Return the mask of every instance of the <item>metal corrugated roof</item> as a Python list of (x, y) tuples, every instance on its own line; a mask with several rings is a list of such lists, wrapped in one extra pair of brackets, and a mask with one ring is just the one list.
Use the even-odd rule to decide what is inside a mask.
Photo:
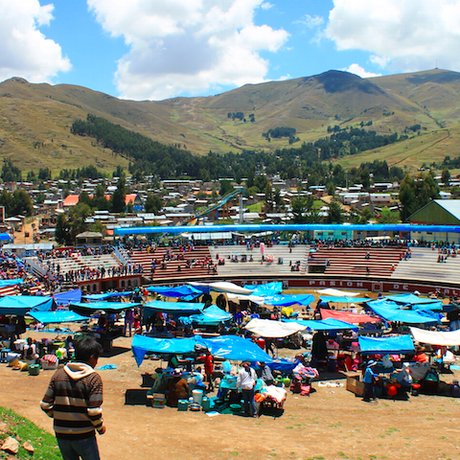
[(460, 200), (434, 200), (437, 204), (451, 214), (456, 218), (460, 220)]

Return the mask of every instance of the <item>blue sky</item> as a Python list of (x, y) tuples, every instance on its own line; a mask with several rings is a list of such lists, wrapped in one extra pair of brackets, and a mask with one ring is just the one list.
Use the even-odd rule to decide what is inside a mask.
[(363, 77), (432, 69), (437, 61), (439, 68), (460, 71), (460, 0), (175, 0), (0, 0), (0, 38), (3, 45), (0, 55), (0, 81), (19, 75), (33, 82), (66, 83), (80, 85), (119, 97), (138, 100), (150, 99), (157, 100), (178, 96), (197, 96), (217, 94), (244, 84), (314, 75), (331, 69), (348, 70)]

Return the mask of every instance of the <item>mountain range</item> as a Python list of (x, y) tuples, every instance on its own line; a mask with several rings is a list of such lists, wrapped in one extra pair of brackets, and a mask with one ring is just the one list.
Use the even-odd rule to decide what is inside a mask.
[[(113, 171), (117, 165), (127, 166), (127, 160), (96, 144), (94, 139), (72, 135), (69, 128), (75, 119), (84, 118), (90, 113), (166, 144), (172, 144), (196, 154), (249, 150), (272, 150), (285, 147), (296, 147), (302, 142), (311, 142), (329, 135), (331, 127), (363, 126), (380, 134), (408, 132), (410, 139), (377, 149), (338, 159), (344, 166), (358, 166), (361, 162), (386, 159), (390, 165), (398, 165), (413, 171), (425, 164), (443, 160), (445, 156), (460, 157), (460, 73), (438, 69), (428, 71), (363, 79), (351, 73), (333, 70), (315, 76), (257, 84), (250, 84), (218, 95), (205, 97), (181, 97), (160, 101), (138, 101), (122, 100), (87, 88), (65, 84), (33, 84), (16, 77), (0, 83), (0, 157), (9, 159), (24, 171), (48, 167), (55, 172), (64, 168), (76, 168), (92, 164), (105, 171)], [(286, 137), (268, 139), (263, 134), (276, 127), (287, 127), (296, 129), (296, 143)]]

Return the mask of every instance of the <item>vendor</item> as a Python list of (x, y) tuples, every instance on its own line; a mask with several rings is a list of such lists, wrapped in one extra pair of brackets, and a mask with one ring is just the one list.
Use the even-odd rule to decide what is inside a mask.
[(414, 361), (420, 363), (427, 363), (428, 361), (428, 359), (425, 353), (425, 348), (417, 344), (415, 354), (413, 360)]
[(363, 382), (364, 384), (363, 401), (368, 402), (372, 399), (375, 400), (376, 398), (375, 394), (374, 381), (379, 378), (379, 374), (374, 372), (374, 366), (378, 363), (372, 360), (367, 363), (367, 366), (364, 373)]
[(274, 380), (274, 378), (270, 368), (268, 366), (267, 367), (265, 362), (260, 362), (259, 365), (259, 369), (256, 370), (256, 373), (259, 379), (261, 379), (265, 384), (269, 385), (273, 384)]
[(190, 393), (189, 388), (183, 376), (181, 369), (177, 368), (171, 373), (171, 378), (168, 383), (168, 387), (167, 402), (169, 406), (173, 407), (177, 407), (179, 399), (188, 399)]

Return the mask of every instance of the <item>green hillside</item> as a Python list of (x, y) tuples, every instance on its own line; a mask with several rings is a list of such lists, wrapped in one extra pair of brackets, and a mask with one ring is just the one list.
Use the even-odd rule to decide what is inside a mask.
[(364, 79), (346, 72), (330, 71), (319, 75), (283, 81), (248, 85), (216, 96), (192, 98), (176, 98), (158, 102), (121, 100), (86, 88), (69, 85), (30, 84), (23, 79), (15, 78), (0, 83), (0, 157), (9, 158), (23, 170), (48, 167), (55, 171), (64, 168), (74, 168), (92, 164), (105, 171), (113, 171), (117, 165), (128, 166), (128, 159), (100, 147), (89, 137), (75, 136), (70, 133), (70, 127), (76, 119), (84, 119), (90, 113), (162, 143), (200, 155), (211, 151), (219, 153), (259, 150), (272, 151), (290, 146), (288, 137), (266, 139), (263, 134), (278, 127), (288, 127), (296, 130), (294, 147), (329, 136), (327, 127), (361, 127), (382, 134), (403, 133), (406, 128), (419, 125), (419, 131), (408, 131), (411, 139), (357, 155), (343, 157), (335, 160), (345, 166), (359, 165), (362, 161), (387, 160), (389, 165), (399, 165), (412, 171), (424, 164), (442, 160), (445, 155), (458, 156), (460, 108), (460, 73), (436, 69), (431, 71)]

